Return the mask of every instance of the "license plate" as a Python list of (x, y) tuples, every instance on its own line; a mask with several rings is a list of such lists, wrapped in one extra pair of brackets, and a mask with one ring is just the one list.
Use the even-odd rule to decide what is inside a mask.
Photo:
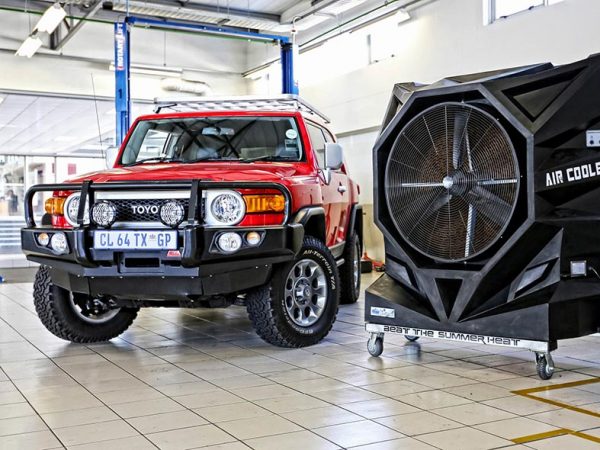
[(177, 231), (136, 231), (98, 230), (94, 232), (94, 248), (99, 249), (122, 250), (169, 250), (178, 248), (177, 241)]

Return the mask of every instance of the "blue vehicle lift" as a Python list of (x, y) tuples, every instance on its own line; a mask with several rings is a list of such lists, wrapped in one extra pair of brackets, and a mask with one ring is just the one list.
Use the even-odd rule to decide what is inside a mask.
[(126, 16), (123, 21), (114, 23), (115, 49), (115, 78), (116, 142), (117, 147), (122, 143), (130, 126), (131, 120), (130, 71), (130, 28), (137, 24), (147, 27), (154, 27), (162, 29), (172, 29), (187, 30), (226, 36), (230, 36), (255, 40), (279, 42), (281, 50), (282, 82), (282, 94), (298, 94), (298, 87), (295, 82), (294, 77), (293, 44), (289, 38), (285, 36), (258, 33), (223, 27), (167, 21), (131, 16)]

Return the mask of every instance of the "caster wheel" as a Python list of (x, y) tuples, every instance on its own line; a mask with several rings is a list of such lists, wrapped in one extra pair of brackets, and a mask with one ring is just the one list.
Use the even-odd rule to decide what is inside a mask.
[(548, 353), (548, 355), (541, 353), (536, 355), (536, 367), (537, 373), (540, 379), (545, 380), (549, 380), (553, 375), (554, 371), (554, 367), (552, 359)]
[(383, 351), (383, 338), (379, 337), (376, 337), (378, 338), (368, 340), (367, 347), (369, 354), (374, 357), (377, 357), (381, 355)]
[(417, 341), (419, 338), (419, 336), (407, 335), (404, 336), (408, 341), (413, 342)]

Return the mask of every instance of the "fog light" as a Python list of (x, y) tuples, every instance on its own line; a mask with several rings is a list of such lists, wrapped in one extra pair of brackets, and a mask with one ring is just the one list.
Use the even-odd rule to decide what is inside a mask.
[(258, 245), (259, 244), (261, 240), (261, 235), (257, 232), (253, 231), (246, 233), (246, 240), (249, 245), (254, 246)]
[(587, 261), (583, 260), (579, 261), (571, 261), (570, 264), (570, 271), (571, 277), (579, 277), (586, 276), (587, 274)]
[(240, 235), (236, 233), (228, 232), (229, 233), (224, 233), (219, 236), (217, 242), (218, 246), (220, 250), (226, 253), (231, 253), (235, 252), (241, 248), (242, 243), (242, 239)]
[(161, 206), (160, 211), (160, 219), (162, 223), (168, 226), (175, 228), (181, 224), (184, 219), (185, 210), (183, 205), (178, 201), (168, 201)]
[(50, 245), (53, 251), (58, 254), (64, 254), (68, 253), (68, 245), (66, 235), (61, 232), (53, 234), (50, 240)]
[(37, 241), (39, 245), (44, 247), (48, 246), (48, 245), (50, 241), (50, 236), (46, 233), (41, 233), (37, 235)]
[(92, 206), (91, 215), (92, 220), (95, 224), (104, 228), (108, 228), (113, 225), (116, 219), (117, 213), (116, 208), (114, 204), (108, 201), (101, 201), (96, 203)]

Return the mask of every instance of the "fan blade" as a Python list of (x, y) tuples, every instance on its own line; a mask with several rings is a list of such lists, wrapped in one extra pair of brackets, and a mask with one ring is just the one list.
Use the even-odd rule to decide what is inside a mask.
[(468, 257), (473, 249), (473, 243), (475, 231), (476, 217), (476, 211), (475, 207), (471, 204), (469, 204), (468, 215), (466, 227), (465, 252), (465, 257)]
[(452, 195), (448, 193), (443, 193), (445, 194), (437, 198), (429, 205), (425, 211), (423, 211), (423, 215), (424, 215), (436, 212), (447, 204), (449, 203), (452, 198)]
[(462, 163), (463, 156), (461, 151), (465, 135), (468, 118), (465, 114), (457, 113), (454, 120), (453, 141), (452, 160), (454, 169), (458, 169), (461, 167)]
[(441, 182), (416, 182), (414, 183), (402, 183), (401, 182), (400, 187), (412, 187), (416, 188), (437, 187), (444, 187), (443, 183)]
[[(401, 196), (393, 201), (393, 206), (398, 206), (392, 209), (395, 217), (402, 217), (402, 221), (406, 223), (414, 223), (422, 217), (424, 211), (426, 211), (430, 204), (436, 200), (440, 194), (440, 190), (435, 188), (407, 200)], [(388, 188), (388, 195), (392, 195), (393, 198), (392, 190)]]
[(467, 199), (475, 208), (479, 212), (498, 225), (504, 225), (512, 211), (511, 205), (490, 191), (480, 186), (475, 186), (467, 195)]
[(424, 219), (428, 217), (432, 214), (436, 212), (450, 202), (452, 195), (446, 192), (442, 194), (435, 197), (424, 209), (418, 210), (412, 210), (417, 213), (417, 217), (414, 217), (413, 226), (409, 233), (409, 237), (416, 228), (422, 221)]
[(514, 178), (510, 178), (512, 179), (493, 179), (481, 180), (477, 181), (477, 184), (481, 186), (490, 186), (508, 184), (516, 184), (518, 180)]

